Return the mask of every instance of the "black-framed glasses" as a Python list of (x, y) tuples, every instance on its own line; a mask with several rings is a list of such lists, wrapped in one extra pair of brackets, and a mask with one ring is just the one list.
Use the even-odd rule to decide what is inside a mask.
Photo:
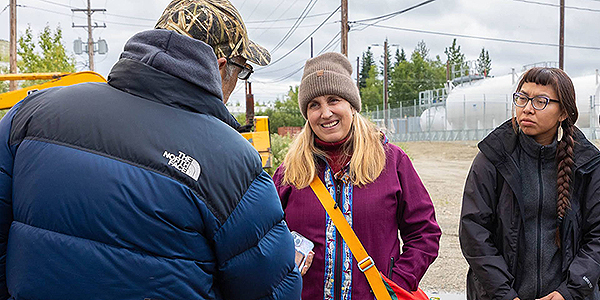
[(238, 74), (238, 78), (241, 80), (247, 80), (253, 72), (253, 70), (252, 66), (248, 64), (242, 65), (238, 63), (237, 63), (230, 58), (228, 58), (227, 61), (229, 63), (240, 68), (241, 68), (241, 70)]
[(531, 101), (533, 108), (537, 110), (541, 110), (545, 109), (550, 101), (555, 102), (560, 102), (558, 100), (552, 99), (546, 96), (540, 95), (533, 97), (529, 97), (523, 94), (517, 92), (513, 94), (513, 103), (518, 107), (522, 108), (526, 106), (529, 101)]

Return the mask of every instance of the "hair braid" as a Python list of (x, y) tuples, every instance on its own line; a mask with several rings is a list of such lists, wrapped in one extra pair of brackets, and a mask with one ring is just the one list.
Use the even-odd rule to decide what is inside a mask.
[(574, 145), (573, 134), (573, 126), (567, 119), (560, 124), (563, 130), (563, 136), (559, 143), (557, 150), (557, 160), (558, 164), (557, 171), (557, 190), (558, 194), (557, 201), (557, 214), (559, 222), (557, 226), (556, 237), (556, 242), (560, 247), (560, 222), (562, 222), (568, 208), (570, 208), (570, 186), (572, 175), (572, 168), (574, 164), (573, 157), (573, 149)]

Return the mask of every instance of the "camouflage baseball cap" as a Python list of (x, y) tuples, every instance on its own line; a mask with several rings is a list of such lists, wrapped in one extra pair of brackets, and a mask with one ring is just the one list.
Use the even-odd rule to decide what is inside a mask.
[(173, 0), (166, 8), (154, 28), (172, 30), (184, 35), (203, 41), (213, 48), (218, 58), (224, 57), (226, 58), (240, 56), (251, 62), (263, 66), (270, 62), (270, 54), (265, 48), (249, 40), (246, 28), (241, 16), (235, 7), (228, 0)]

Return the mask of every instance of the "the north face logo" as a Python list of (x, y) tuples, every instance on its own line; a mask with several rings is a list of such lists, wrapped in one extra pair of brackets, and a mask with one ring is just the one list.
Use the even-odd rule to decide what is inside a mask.
[(180, 151), (178, 156), (169, 152), (165, 150), (163, 157), (169, 159), (168, 165), (175, 167), (178, 170), (192, 178), (197, 181), (201, 173), (201, 169), (199, 163), (193, 158)]

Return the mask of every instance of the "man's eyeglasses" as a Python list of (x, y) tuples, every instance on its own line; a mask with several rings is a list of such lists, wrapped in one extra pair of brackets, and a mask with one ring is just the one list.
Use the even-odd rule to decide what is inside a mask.
[(517, 107), (521, 107), (522, 108), (526, 106), (529, 101), (531, 101), (533, 108), (537, 110), (541, 110), (545, 109), (550, 101), (559, 103), (559, 101), (554, 99), (550, 99), (549, 97), (541, 95), (533, 97), (529, 97), (523, 94), (517, 92), (513, 94), (513, 102)]
[(247, 80), (253, 72), (253, 68), (249, 64), (243, 65), (237, 63), (230, 58), (229, 59), (228, 57), (227, 62), (233, 65), (241, 68), (241, 70), (238, 74), (238, 78), (241, 80)]

